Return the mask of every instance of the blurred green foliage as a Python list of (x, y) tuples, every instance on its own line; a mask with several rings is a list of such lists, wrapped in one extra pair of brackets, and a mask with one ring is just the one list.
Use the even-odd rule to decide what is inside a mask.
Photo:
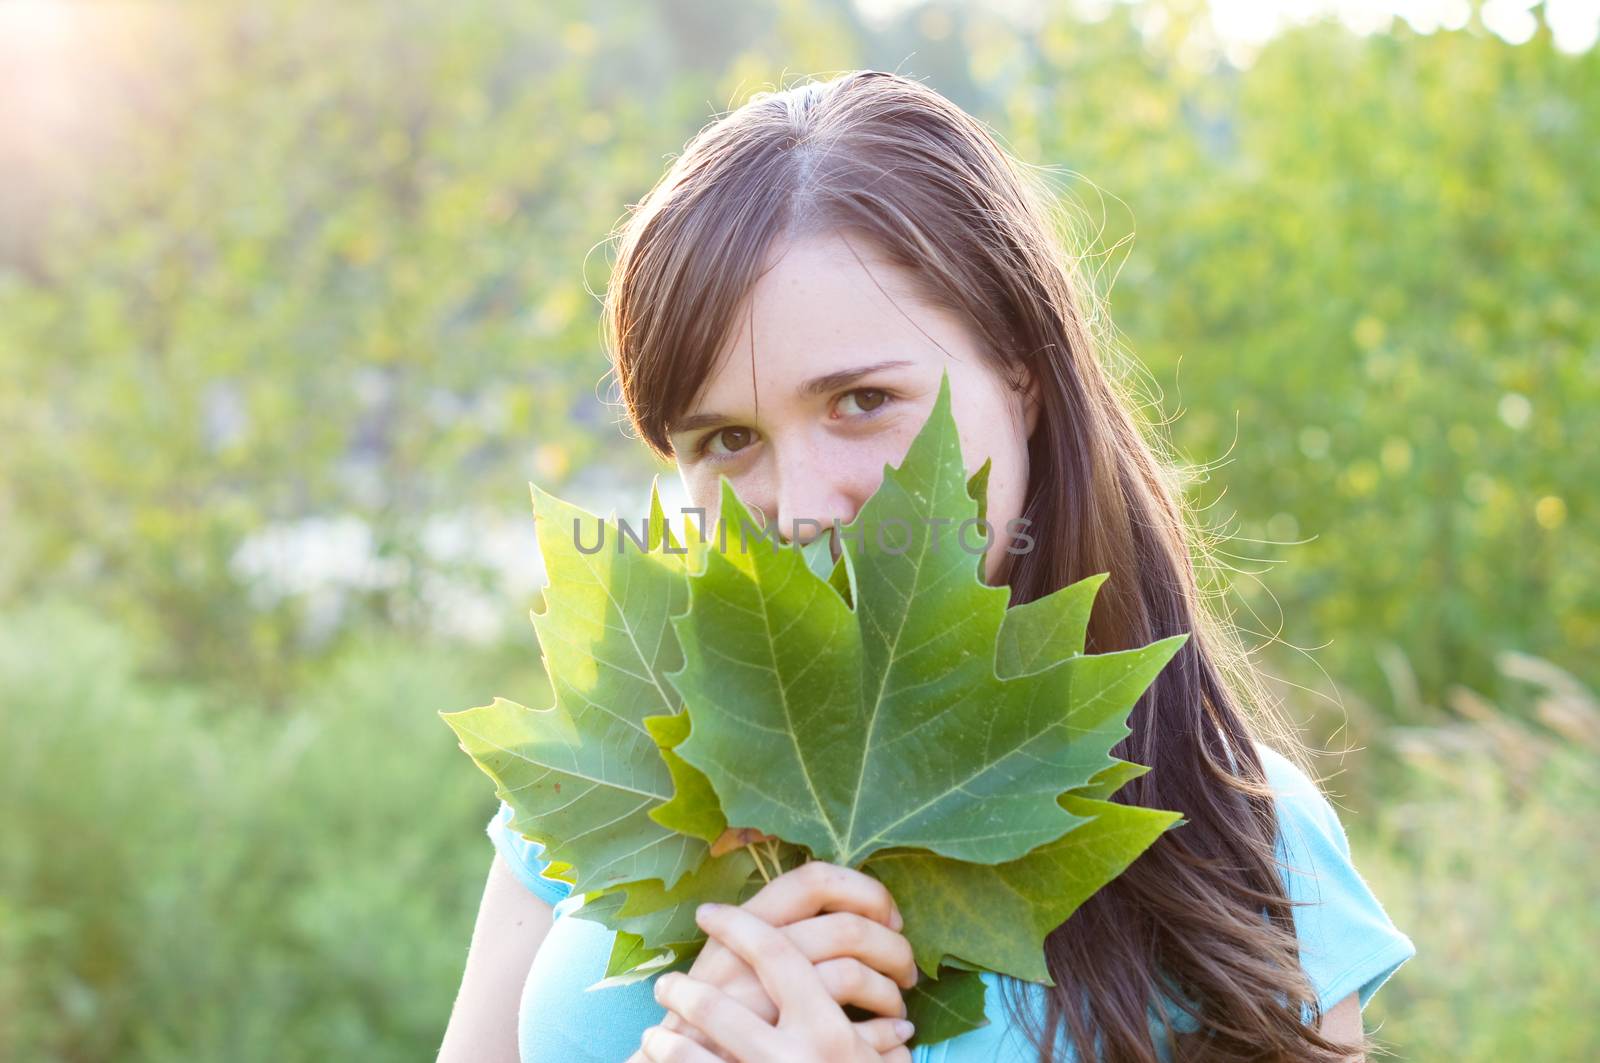
[(1404, 1060), (1586, 1060), (1596, 1058), (1600, 1035), (1591, 1017), (1600, 1012), (1600, 984), (1592, 975), (1593, 942), (1600, 939), (1600, 908), (1593, 903), (1600, 838), (1600, 701), (1570, 675), (1538, 658), (1502, 653), (1495, 665), (1522, 696), (1524, 711), (1509, 711), (1460, 688), (1452, 692), (1450, 721), (1422, 726), (1398, 726), (1389, 721), (1357, 720), (1351, 741), (1382, 753), (1348, 758), (1363, 763), (1361, 771), (1338, 774), (1338, 764), (1325, 765), (1361, 871), (1396, 923), (1412, 936), (1419, 954), (1384, 987), (1364, 1016), (1379, 1043)]
[[(1593, 682), (1600, 674), (1600, 550), (1595, 549), (1596, 409), (1600, 409), (1600, 243), (1577, 234), (1600, 232), (1600, 186), (1580, 175), (1600, 171), (1600, 65), (1593, 50), (1576, 59), (1555, 52), (1546, 36), (1512, 48), (1492, 36), (1451, 33), (1353, 38), (1313, 28), (1278, 37), (1244, 75), (1194, 77), (1150, 52), (1118, 47), (1111, 20), (1087, 36), (1064, 27), (1039, 39), (1041, 55), (1001, 122), (1026, 131), (1019, 145), (1028, 158), (1066, 159), (1119, 201), (1138, 242), (1111, 294), (1112, 318), (1166, 397), (1176, 442), (1199, 463), (1228, 462), (1214, 477), (1240, 521), (1230, 564), (1255, 572), (1274, 559), (1292, 562), (1249, 598), (1261, 621), (1295, 645), (1333, 643), (1321, 660), (1343, 681), (1374, 691), (1373, 645), (1391, 639), (1410, 657), (1424, 693), (1462, 681), (1500, 692), (1488, 651), (1510, 646), (1562, 660)], [(1272, 544), (1309, 539), (1288, 551)]]
[[(1123, 7), (1099, 22), (1053, 19), (1031, 34), (969, 9), (927, 6), (876, 32), (841, 5), (717, 5), (402, 4), (373, 9), (280, 2), (152, 15), (92, 102), (110, 113), (77, 153), (19, 174), (0, 269), (0, 416), (12, 430), (0, 500), (8, 520), (0, 589), (19, 596), (71, 585), (140, 627), (167, 675), (231, 675), (255, 690), (283, 691), (295, 663), (338, 642), (309, 637), (303, 600), (248, 609), (233, 553), (263, 523), (333, 513), (359, 515), (397, 577), (353, 596), (348, 629), (374, 619), (426, 628), (421, 523), (431, 514), (481, 504), (521, 514), (517, 485), (607, 466), (640, 477), (646, 458), (611, 426), (594, 297), (606, 284), (605, 234), (710, 111), (788, 72), (874, 63), (917, 44), (919, 74), (992, 123), (1026, 160), (1052, 168), (1088, 271), (1097, 277), (1179, 446), (1225, 490), (1239, 541), (1300, 542), (1273, 583), (1288, 644), (1323, 645), (1338, 676), (1372, 692), (1374, 640), (1397, 641), (1430, 692), (1455, 679), (1494, 684), (1483, 648), (1510, 644), (1600, 678), (1600, 585), (1584, 424), (1600, 395), (1600, 248), (1574, 235), (1597, 230), (1600, 98), (1594, 51), (1566, 57), (1542, 34), (1515, 48), (1481, 31), (1356, 37), (1326, 24), (1281, 35), (1245, 71), (1209, 66), (1193, 44), (1200, 13), (1177, 4), (1162, 21)], [(103, 167), (100, 181), (66, 180), (76, 169)]]
[[(1063, 223), (1111, 314), (1096, 325), (1197, 473), (1191, 499), (1217, 535), (1211, 579), (1258, 642), (1312, 738), (1366, 749), (1336, 781), (1361, 865), (1422, 952), (1377, 999), (1382, 1036), (1402, 1059), (1504, 1059), (1540, 1038), (1550, 1060), (1600, 1054), (1587, 959), (1599, 788), (1586, 689), (1600, 683), (1600, 595), (1594, 417), (1600, 384), (1600, 57), (1556, 51), (1546, 30), (1513, 47), (1482, 30), (1356, 36), (1331, 23), (1284, 32), (1241, 67), (1221, 60), (1198, 0), (1114, 5), (1104, 17), (1005, 17), (975, 4), (920, 3), (878, 22), (841, 0), (322, 4), (291, 0), (99, 5), (69, 2), (0, 8), (0, 167), (0, 823), (0, 1059), (420, 1058), (436, 1047), (458, 977), (487, 858), (488, 791), (434, 715), (505, 695), (538, 704), (542, 684), (520, 594), (482, 557), (430, 547), (430, 519), (501, 514), (528, 529), (525, 480), (592, 498), (617, 485), (639, 498), (654, 466), (618, 426), (597, 325), (611, 227), (712, 114), (783, 78), (871, 65), (919, 76), (985, 120), (1060, 193)], [(324, 561), (338, 595), (297, 583), (269, 592), (240, 560), (267, 530), (353, 518), (365, 559)], [(508, 622), (504, 639), (469, 645), (439, 630), (444, 576), (483, 590)], [(1558, 698), (1504, 666), (1503, 650), (1536, 655), (1576, 677)]]
[(526, 652), (464, 654), (369, 632), (307, 678), (294, 704), (277, 711), (253, 698), (219, 702), (210, 688), (156, 683), (136, 675), (141, 646), (118, 623), (63, 598), (10, 609), (0, 622), (0, 820), (8, 825), (0, 856), (0, 1057), (9, 1060), (272, 1060), (347, 1058), (415, 1060), (435, 1049), (450, 1009), (490, 853), (483, 831), (492, 807), (484, 779), (445, 737), (435, 711), (471, 704), (484, 688), (541, 690), (542, 673)]

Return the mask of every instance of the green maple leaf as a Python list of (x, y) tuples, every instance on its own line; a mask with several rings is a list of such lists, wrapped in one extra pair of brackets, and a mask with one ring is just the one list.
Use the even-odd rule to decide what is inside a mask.
[(631, 984), (648, 979), (669, 970), (687, 969), (699, 949), (650, 948), (641, 936), (624, 931), (618, 931), (613, 937), (613, 947), (608, 959), (605, 975), (588, 989), (599, 989)]
[[(1017, 859), (996, 865), (958, 861), (914, 849), (879, 852), (863, 867), (890, 888), (906, 920), (905, 934), (924, 973), (934, 975), (942, 962), (961, 961), (1032, 981), (1050, 983), (1042, 952), (1042, 939), (1074, 912), (1091, 894), (1113, 879), (1180, 818), (1177, 813), (1111, 803), (1109, 799), (1124, 784), (1149, 770), (1141, 765), (1114, 759), (1086, 783), (1058, 797), (1064, 809), (1088, 821)], [(1092, 605), (1105, 573), (1076, 582), (1056, 593), (1009, 610), (1002, 625), (995, 657), (1000, 675), (1021, 675), (1036, 671), (1061, 657), (1082, 654)]]
[(997, 866), (965, 864), (922, 853), (879, 853), (864, 868), (881, 879), (897, 898), (918, 966), (927, 974), (906, 996), (908, 1016), (918, 1029), (912, 1045), (933, 1044), (986, 1024), (984, 983), (978, 975), (979, 965), (1049, 983), (1042, 955), (1042, 939), (1092, 893), (1117, 875), (1177, 818), (1175, 813), (1111, 804), (1109, 798), (1126, 783), (1149, 769), (1119, 759), (1085, 785), (1061, 797), (1092, 821), (1012, 863)]
[(924, 978), (904, 994), (908, 1018), (916, 1029), (911, 1045), (920, 1046), (939, 1042), (987, 1024), (985, 1009), (986, 986), (977, 971), (947, 966), (939, 970), (937, 978)]
[[(666, 677), (682, 695), (693, 729), (675, 753), (709, 778), (729, 822), (758, 829), (805, 847), (819, 858), (854, 867), (884, 848), (921, 848), (958, 861), (997, 863), (1013, 860), (1087, 822), (1056, 799), (1114, 762), (1108, 752), (1128, 731), (1124, 720), (1133, 703), (1187, 636), (1181, 635), (1125, 652), (1045, 660), (1051, 636), (1026, 633), (1030, 614), (1018, 615), (1015, 660), (996, 657), (1010, 591), (981, 582), (982, 557), (960, 539), (960, 522), (977, 517), (977, 504), (966, 489), (946, 376), (932, 412), (898, 469), (886, 466), (882, 485), (845, 530), (842, 558), (849, 594), (819, 577), (804, 552), (742, 534), (756, 526), (724, 477), (721, 512), (730, 529), (728, 547), (706, 551), (704, 568), (689, 575), (690, 608), (672, 618), (685, 663)], [(1051, 596), (1056, 612), (1085, 593), (1066, 589)], [(910, 528), (899, 540), (883, 532), (897, 521)]]
[(1066, 794), (1059, 798), (1066, 810), (1089, 821), (1018, 859), (995, 865), (960, 862), (926, 852), (896, 851), (877, 854), (865, 867), (896, 897), (919, 968), (930, 975), (951, 957), (1030, 981), (1051, 983), (1042, 950), (1042, 941), (1096, 891), (1117, 875), (1180, 817), (1177, 813), (1131, 806)]
[[(818, 576), (827, 580), (849, 605), (852, 601), (848, 574), (842, 554), (836, 561), (832, 556), (830, 535), (821, 535), (800, 547), (808, 568)], [(983, 518), (986, 512), (986, 488), (992, 460), (987, 458), (982, 466), (967, 482), (967, 494), (977, 502), (979, 519)]]
[[(706, 940), (695, 919), (695, 908), (706, 902), (740, 904), (754, 896), (767, 881), (748, 845), (707, 860), (668, 889), (659, 879), (631, 882), (586, 895), (582, 904), (571, 911), (570, 916), (595, 921), (617, 932), (605, 977), (597, 986), (628, 984), (665, 971), (687, 967)], [(802, 863), (806, 856), (793, 846), (777, 844), (769, 855), (779, 870)]]
[(650, 811), (651, 818), (670, 829), (710, 842), (715, 842), (729, 827), (709, 781), (701, 772), (686, 763), (676, 754), (676, 747), (689, 736), (691, 721), (687, 714), (681, 712), (669, 716), (647, 717), (643, 721), (658, 745), (660, 753), (672, 778), (674, 793), (670, 800)]
[(705, 939), (694, 918), (695, 908), (701, 903), (712, 902), (738, 904), (755, 893), (762, 883), (750, 851), (741, 848), (719, 857), (706, 859), (693, 871), (683, 876), (669, 889), (660, 879), (639, 880), (585, 895), (584, 903), (572, 910), (571, 915), (601, 923), (611, 929), (636, 936), (650, 949), (674, 948), (680, 952), (691, 946), (697, 948)]
[(674, 774), (644, 719), (679, 712), (681, 699), (664, 676), (682, 660), (668, 617), (687, 605), (686, 571), (702, 547), (693, 537), (681, 547), (671, 535), (654, 488), (643, 550), (620, 539), (620, 525), (607, 524), (613, 540), (598, 550), (587, 550), (597, 518), (531, 485), (540, 548), (549, 577), (544, 611), (531, 614), (554, 695), (554, 705), (537, 711), (499, 697), (486, 706), (441, 715), (514, 813), (510, 828), (541, 843), (563, 879), (585, 893), (628, 882), (654, 878), (669, 886), (703, 862), (707, 843), (653, 817), (674, 798)]

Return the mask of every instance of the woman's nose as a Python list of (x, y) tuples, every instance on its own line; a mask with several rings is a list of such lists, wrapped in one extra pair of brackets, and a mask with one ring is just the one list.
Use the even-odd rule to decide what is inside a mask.
[(807, 457), (780, 469), (774, 498), (775, 508), (767, 513), (775, 521), (778, 533), (783, 541), (804, 544), (831, 532), (834, 521), (844, 525), (854, 518), (860, 504), (848, 483), (841, 480), (839, 474), (843, 470), (826, 468), (824, 462)]

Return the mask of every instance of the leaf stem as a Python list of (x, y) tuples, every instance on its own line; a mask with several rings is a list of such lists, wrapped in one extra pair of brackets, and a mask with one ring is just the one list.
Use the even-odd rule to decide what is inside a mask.
[(747, 843), (745, 847), (750, 853), (764, 881), (770, 884), (771, 878), (766, 867), (760, 857), (759, 852), (754, 843)]

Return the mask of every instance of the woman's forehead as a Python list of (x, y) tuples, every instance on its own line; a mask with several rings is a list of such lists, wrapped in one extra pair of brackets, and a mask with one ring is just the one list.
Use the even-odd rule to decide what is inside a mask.
[(869, 366), (880, 372), (912, 372), (921, 367), (937, 372), (953, 342), (971, 343), (958, 319), (917, 299), (909, 274), (855, 241), (822, 235), (790, 243), (752, 288), (730, 337), (716, 359), (697, 400), (676, 419), (671, 431), (684, 431), (698, 413), (753, 409), (758, 398), (764, 403), (808, 399), (848, 384), (838, 378)]

